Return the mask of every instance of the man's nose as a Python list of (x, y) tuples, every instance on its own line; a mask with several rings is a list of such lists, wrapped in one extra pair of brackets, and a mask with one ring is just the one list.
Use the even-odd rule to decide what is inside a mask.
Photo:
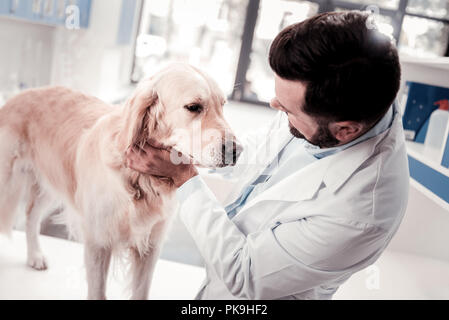
[(270, 102), (270, 107), (274, 109), (283, 111), (283, 109), (279, 103), (277, 99), (278, 98), (273, 98)]
[(234, 139), (224, 142), (222, 146), (222, 161), (224, 166), (234, 166), (237, 162), (237, 161), (243, 150), (243, 148), (239, 142)]

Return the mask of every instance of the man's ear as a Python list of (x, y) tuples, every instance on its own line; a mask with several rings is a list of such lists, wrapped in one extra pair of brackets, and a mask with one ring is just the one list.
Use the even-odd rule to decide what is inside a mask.
[(362, 123), (353, 121), (342, 121), (340, 122), (331, 122), (329, 125), (329, 130), (333, 135), (340, 143), (342, 145), (354, 140), (360, 136), (364, 133), (365, 127)]

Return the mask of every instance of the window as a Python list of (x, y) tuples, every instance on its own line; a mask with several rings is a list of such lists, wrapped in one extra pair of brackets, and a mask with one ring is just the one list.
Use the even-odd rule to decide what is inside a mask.
[(136, 82), (151, 73), (166, 61), (183, 61), (202, 68), (216, 79), (223, 90), (228, 93), (232, 92), (239, 52), (245, 14), (245, 10), (248, 0), (187, 0), (153, 1), (149, 0), (144, 2), (139, 33), (137, 39), (135, 55), (135, 66), (133, 71), (132, 80)]
[(409, 0), (406, 11), (408, 13), (417, 14), (436, 18), (449, 19), (449, 1), (445, 0)]
[(345, 0), (348, 2), (356, 4), (360, 4), (368, 6), (372, 5), (377, 6), (383, 8), (393, 9), (397, 9), (399, 5), (399, 0)]
[(136, 47), (135, 62), (132, 80), (136, 82), (166, 60), (179, 60), (189, 62), (200, 67), (211, 74), (230, 97), (235, 100), (266, 105), (274, 95), (274, 84), (273, 75), (268, 62), (268, 52), (272, 41), (279, 31), (290, 24), (301, 21), (321, 12), (340, 10), (368, 10), (372, 11), (380, 31), (390, 36), (396, 41), (401, 54), (424, 57), (449, 56), (449, 0), (248, 0), (143, 0), (142, 18)]
[(304, 20), (318, 13), (319, 5), (313, 2), (299, 1), (262, 0), (260, 9), (250, 56), (250, 62), (245, 83), (242, 84), (243, 88), (242, 92), (244, 100), (261, 101), (270, 101), (274, 94), (274, 88), (273, 75), (270, 67), (268, 63), (268, 56), (271, 43), (278, 33), (287, 26)]
[(444, 56), (448, 47), (449, 31), (449, 25), (439, 21), (436, 21), (423, 18), (409, 16), (405, 16), (403, 23), (403, 30), (399, 42), (400, 51), (409, 55), (426, 57), (439, 56)]
[[(393, 17), (387, 15), (383, 15), (377, 12), (374, 12), (374, 21), (379, 31), (393, 38), (395, 34), (394, 21)], [(336, 10), (334, 11), (343, 11), (348, 9), (338, 7), (334, 9)]]

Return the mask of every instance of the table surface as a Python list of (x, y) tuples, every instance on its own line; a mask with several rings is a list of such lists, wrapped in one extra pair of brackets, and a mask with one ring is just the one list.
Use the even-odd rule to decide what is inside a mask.
[[(24, 300), (81, 300), (87, 298), (87, 287), (83, 255), (83, 248), (82, 244), (44, 236), (40, 236), (42, 249), (49, 262), (49, 268), (45, 271), (36, 271), (26, 265), (26, 242), (24, 233), (14, 232), (11, 240), (0, 235), (0, 300), (13, 300), (17, 299)], [(193, 299), (205, 277), (205, 272), (204, 268), (159, 259), (155, 269), (152, 287), (150, 291), (150, 299), (165, 300), (174, 300)], [(110, 274), (108, 279), (107, 294), (107, 299), (128, 299), (130, 294), (127, 290), (128, 281), (119, 262), (111, 264)]]
[[(25, 235), (20, 232), (14, 232), (11, 240), (0, 235), (0, 300), (9, 299), (19, 299), (24, 300), (35, 299), (44, 300), (53, 299), (57, 300), (68, 299), (78, 300), (85, 299), (87, 291), (83, 261), (83, 248), (81, 244), (49, 237), (41, 236), (41, 244), (49, 262), (49, 269), (45, 271), (36, 271), (26, 266), (26, 246)], [(333, 299), (449, 299), (449, 262), (399, 252), (385, 251), (377, 262), (372, 266), (353, 275), (335, 294)], [(205, 270), (199, 267), (167, 261), (160, 258), (157, 264), (149, 299), (169, 300), (193, 299), (205, 277)], [(127, 299), (130, 293), (126, 291), (127, 281), (118, 263), (112, 265), (111, 271), (108, 282), (107, 295), (108, 299)]]

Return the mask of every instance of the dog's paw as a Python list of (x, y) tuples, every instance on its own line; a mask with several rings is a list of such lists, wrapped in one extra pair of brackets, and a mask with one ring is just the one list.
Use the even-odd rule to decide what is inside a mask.
[(27, 262), (28, 266), (36, 270), (42, 271), (48, 269), (48, 265), (47, 261), (45, 257), (42, 253), (36, 253), (31, 256), (29, 256)]

